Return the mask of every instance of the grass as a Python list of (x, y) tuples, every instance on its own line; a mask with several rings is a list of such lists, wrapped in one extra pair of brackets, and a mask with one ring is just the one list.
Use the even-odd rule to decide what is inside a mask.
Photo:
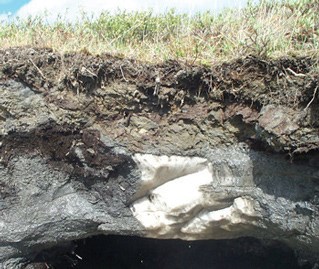
[(3, 48), (21, 46), (50, 47), (59, 52), (86, 51), (93, 54), (109, 53), (151, 62), (158, 62), (173, 59), (181, 60), (190, 63), (197, 63), (209, 65), (219, 62), (229, 61), (233, 59), (253, 54), (265, 58), (275, 58), (283, 56), (318, 56), (319, 46), (319, 5), (317, 1), (311, 0), (285, 0), (280, 2), (272, 1), (263, 1), (257, 5), (249, 4), (245, 9), (239, 10), (228, 9), (218, 14), (207, 12), (194, 15), (178, 14), (172, 10), (164, 14), (155, 14), (150, 11), (133, 13), (121, 12), (114, 14), (105, 12), (95, 19), (84, 13), (78, 21), (72, 23), (68, 22), (61, 16), (53, 23), (47, 23), (47, 16), (31, 17), (25, 20), (17, 19), (0, 25), (0, 41)]

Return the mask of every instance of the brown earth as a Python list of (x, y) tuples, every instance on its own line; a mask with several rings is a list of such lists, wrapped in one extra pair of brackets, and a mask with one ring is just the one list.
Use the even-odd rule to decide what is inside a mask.
[[(59, 123), (28, 132), (29, 142), (50, 141), (51, 146), (40, 147), (41, 153), (62, 159), (75, 136), (84, 136), (80, 130), (94, 126), (98, 129), (136, 152), (153, 145), (168, 153), (172, 144), (183, 150), (188, 150), (244, 142), (253, 148), (277, 152), (285, 152), (292, 158), (308, 152), (316, 152), (319, 146), (318, 128), (319, 124), (319, 111), (317, 59), (305, 58), (284, 58), (276, 60), (265, 60), (253, 56), (212, 67), (190, 65), (172, 60), (157, 64), (143, 63), (136, 60), (119, 58), (107, 54), (95, 56), (82, 52), (62, 55), (49, 49), (14, 48), (0, 51), (0, 82), (5, 83), (11, 79), (18, 81), (45, 98), (47, 104), (65, 113)], [(7, 138), (15, 141), (11, 148), (16, 148), (19, 139), (25, 141), (25, 137), (21, 137), (21, 130), (14, 130), (18, 135)], [(0, 107), (0, 120), (13, 113)], [(176, 141), (166, 137), (176, 132)], [(10, 144), (7, 140), (5, 152), (10, 152)], [(59, 138), (60, 133), (69, 135)]]

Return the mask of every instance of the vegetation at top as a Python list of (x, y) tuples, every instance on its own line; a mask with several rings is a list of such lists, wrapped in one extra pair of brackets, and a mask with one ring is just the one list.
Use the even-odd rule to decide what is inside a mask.
[(283, 56), (318, 56), (319, 48), (319, 2), (315, 0), (294, 0), (272, 1), (263, 0), (256, 5), (249, 3), (245, 9), (226, 9), (219, 13), (206, 12), (193, 15), (181, 14), (171, 10), (163, 14), (156, 14), (151, 11), (145, 12), (118, 12), (114, 14), (104, 12), (96, 18), (84, 13), (75, 21), (69, 22), (60, 16), (53, 22), (48, 23), (47, 15), (32, 17), (25, 19), (14, 18), (0, 25), (0, 40), (2, 48), (21, 46), (44, 47), (50, 47), (59, 52), (84, 51), (94, 54), (108, 53), (151, 62), (159, 62), (171, 59), (181, 60), (190, 63), (198, 63), (208, 65), (250, 55), (254, 55), (264, 58), (277, 58)]

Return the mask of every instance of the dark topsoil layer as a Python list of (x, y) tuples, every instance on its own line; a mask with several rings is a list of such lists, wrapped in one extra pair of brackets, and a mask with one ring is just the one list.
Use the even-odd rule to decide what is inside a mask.
[[(82, 111), (94, 117), (95, 122), (111, 123), (122, 117), (124, 126), (128, 127), (132, 122), (132, 116), (146, 116), (157, 124), (165, 118), (167, 127), (182, 121), (186, 124), (196, 125), (204, 137), (210, 135), (209, 128), (219, 128), (224, 132), (233, 133), (236, 139), (214, 140), (214, 143), (223, 144), (238, 142), (246, 142), (253, 148), (278, 152), (284, 152), (292, 156), (318, 151), (319, 143), (318, 130), (319, 124), (318, 71), (316, 59), (308, 58), (283, 58), (275, 60), (267, 60), (252, 56), (232, 62), (210, 67), (190, 65), (172, 60), (157, 64), (144, 63), (131, 59), (124, 59), (106, 54), (97, 56), (93, 56), (84, 52), (64, 54), (60, 54), (49, 49), (14, 48), (0, 51), (0, 81), (4, 82), (13, 79), (22, 83), (45, 97), (47, 101), (67, 111)], [(158, 135), (158, 130), (154, 130), (148, 137), (142, 137), (142, 141), (151, 140)], [(69, 93), (70, 98), (56, 98), (57, 93)], [(123, 135), (117, 133), (114, 137), (124, 141)], [(122, 85), (118, 91), (111, 85)], [(71, 96), (79, 96), (78, 103)], [(136, 145), (132, 149), (142, 151)], [(98, 103), (99, 98), (103, 99), (102, 104)], [(136, 119), (133, 124), (140, 125)]]
[[(189, 65), (173, 60), (157, 64), (150, 64), (131, 59), (124, 59), (107, 54), (94, 56), (83, 52), (66, 54), (62, 55), (50, 49), (14, 48), (0, 51), (2, 79), (13, 78), (39, 92), (45, 92), (54, 89), (62, 90), (67, 89), (93, 94), (95, 89), (111, 82), (118, 81), (136, 85), (145, 89), (150, 88), (154, 89), (157, 81), (160, 86), (180, 90), (190, 91), (208, 100), (215, 100), (229, 102), (240, 102), (247, 103), (259, 110), (263, 105), (272, 104), (288, 106), (294, 108), (305, 108), (314, 96), (314, 91), (318, 84), (319, 73), (316, 60), (309, 58), (283, 58), (276, 60), (266, 60), (253, 56), (209, 68), (203, 66)], [(319, 101), (316, 95), (313, 106)]]

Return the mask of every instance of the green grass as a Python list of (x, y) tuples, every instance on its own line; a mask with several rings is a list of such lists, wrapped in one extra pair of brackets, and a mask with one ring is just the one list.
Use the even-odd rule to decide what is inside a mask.
[(287, 0), (282, 2), (268, 1), (263, 1), (258, 5), (249, 4), (247, 8), (240, 10), (227, 9), (218, 14), (207, 12), (190, 16), (172, 11), (160, 15), (150, 12), (140, 12), (134, 13), (120, 12), (113, 15), (107, 12), (95, 19), (83, 13), (81, 19), (74, 23), (67, 23), (61, 15), (54, 23), (47, 23), (47, 16), (34, 17), (24, 20), (18, 19), (0, 26), (0, 40), (2, 48), (21, 46), (44, 47), (50, 47), (57, 51), (63, 52), (78, 51), (86, 51), (93, 54), (109, 53), (151, 62), (158, 62), (173, 59), (181, 60), (190, 63), (199, 63), (209, 65), (253, 54), (265, 58), (275, 58), (283, 56), (318, 56), (319, 42), (319, 4), (313, 0)]

